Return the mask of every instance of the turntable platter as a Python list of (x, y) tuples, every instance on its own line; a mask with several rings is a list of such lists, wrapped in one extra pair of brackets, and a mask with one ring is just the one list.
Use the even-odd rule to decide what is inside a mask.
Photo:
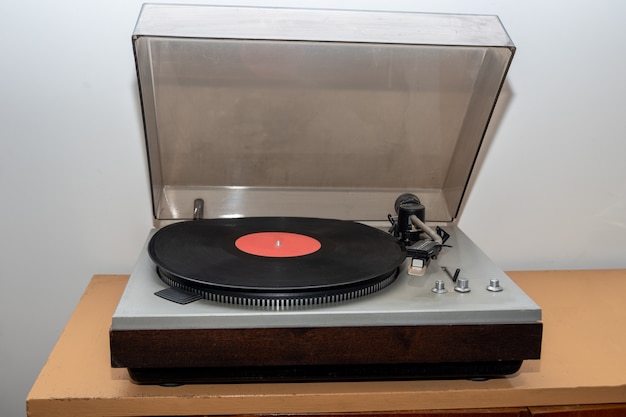
[(258, 217), (254, 218), (196, 220), (172, 224), (159, 230), (152, 238), (148, 246), (149, 255), (155, 264), (162, 280), (168, 284), (198, 294), (210, 300), (244, 305), (278, 307), (305, 306), (345, 300), (363, 296), (384, 288), (395, 279), (399, 265), (406, 259), (405, 248), (392, 236), (380, 230), (356, 222), (330, 219), (283, 217)]

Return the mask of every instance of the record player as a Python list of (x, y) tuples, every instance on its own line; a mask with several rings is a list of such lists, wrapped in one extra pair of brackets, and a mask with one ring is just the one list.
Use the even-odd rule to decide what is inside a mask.
[(486, 130), (516, 48), (497, 17), (361, 11), (169, 5), (143, 5), (132, 39), (142, 104), (155, 227), (150, 234), (112, 319), (110, 338), (112, 367), (125, 367), (138, 383), (301, 381), (442, 378), (487, 378), (515, 374), (524, 360), (540, 358), (542, 332), (541, 309), (484, 254), (456, 225)]

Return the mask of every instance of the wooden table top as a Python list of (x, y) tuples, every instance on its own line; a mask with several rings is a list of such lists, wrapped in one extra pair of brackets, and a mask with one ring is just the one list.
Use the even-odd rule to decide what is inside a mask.
[(541, 360), (525, 361), (520, 372), (510, 377), (478, 382), (464, 380), (450, 381), (411, 381), (192, 385), (170, 387), (137, 385), (131, 382), (125, 369), (110, 368), (108, 333), (112, 315), (129, 277), (118, 275), (95, 275), (91, 281), (27, 397), (27, 410), (30, 417), (178, 415), (221, 415), (287, 413), (333, 413), (505, 407), (577, 404), (626, 403), (626, 270), (595, 270), (591, 271), (534, 271), (509, 273), (516, 283), (543, 308), (544, 333)]

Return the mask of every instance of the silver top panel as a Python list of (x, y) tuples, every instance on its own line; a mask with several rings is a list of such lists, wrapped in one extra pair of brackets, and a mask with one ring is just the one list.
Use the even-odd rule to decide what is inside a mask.
[(205, 218), (249, 216), (306, 216), (368, 221), (384, 219), (398, 195), (407, 191), (418, 195), (427, 209), (427, 221), (449, 223), (456, 219), (486, 129), (515, 49), (497, 16), (456, 15), (265, 8), (159, 5), (144, 5), (133, 36), (141, 96), (152, 189), (154, 217), (158, 220), (191, 219), (195, 198), (205, 199)]
[[(445, 229), (452, 235), (448, 243), (453, 247), (443, 250), (439, 259), (432, 262), (424, 277), (409, 276), (404, 269), (394, 283), (377, 293), (344, 303), (328, 304), (321, 307), (287, 310), (270, 310), (256, 309), (201, 300), (185, 305), (179, 305), (158, 297), (153, 293), (168, 287), (156, 276), (155, 267), (144, 250), (133, 272), (112, 320), (112, 330), (166, 329), (293, 327), (344, 326), (459, 324), (510, 323), (531, 323), (541, 319), (541, 309), (465, 235), (455, 225)], [(442, 265), (453, 271), (457, 268), (461, 268), (460, 278), (468, 278), (471, 291), (467, 293), (454, 292), (451, 279), (441, 269)], [(448, 291), (445, 295), (431, 292), (436, 280), (443, 280)], [(491, 292), (486, 289), (492, 279), (499, 279), (502, 288), (502, 292)]]

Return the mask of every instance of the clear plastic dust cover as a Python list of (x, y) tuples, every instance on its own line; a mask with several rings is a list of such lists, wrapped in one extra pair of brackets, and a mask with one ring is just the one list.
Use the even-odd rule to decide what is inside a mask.
[(398, 194), (415, 193), (426, 207), (427, 221), (454, 222), (459, 212), (482, 140), (516, 48), (496, 16), (456, 15), (334, 10), (166, 5), (143, 5), (133, 36), (151, 180), (154, 218), (158, 220), (192, 219), (195, 199), (204, 200), (202, 217), (277, 216), (323, 217), (367, 221), (384, 220)]

